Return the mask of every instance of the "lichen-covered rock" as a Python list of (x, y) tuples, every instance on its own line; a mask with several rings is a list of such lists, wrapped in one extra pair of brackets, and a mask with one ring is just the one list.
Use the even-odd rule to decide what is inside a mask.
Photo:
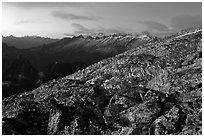
[(111, 58), (105, 59), (71, 75), (60, 79), (47, 82), (36, 89), (32, 91), (14, 95), (3, 100), (2, 113), (2, 126), (3, 134), (36, 134), (69, 135), (140, 135), (144, 135), (155, 134), (159, 135), (170, 134), (202, 134), (202, 41), (202, 30), (195, 30), (185, 35), (172, 37), (137, 47)]

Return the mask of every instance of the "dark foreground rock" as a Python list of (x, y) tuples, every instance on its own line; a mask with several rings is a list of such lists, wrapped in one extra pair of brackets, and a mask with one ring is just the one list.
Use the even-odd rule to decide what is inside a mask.
[(126, 52), (109, 59), (103, 60), (83, 70), (58, 80), (53, 80), (32, 91), (14, 95), (3, 100), (2, 119), (2, 124), (3, 134), (42, 134), (63, 135), (84, 134), (124, 135), (146, 135), (185, 134), (202, 134), (202, 43), (202, 30), (194, 30), (196, 31), (179, 36), (163, 40), (159, 42), (149, 44)]

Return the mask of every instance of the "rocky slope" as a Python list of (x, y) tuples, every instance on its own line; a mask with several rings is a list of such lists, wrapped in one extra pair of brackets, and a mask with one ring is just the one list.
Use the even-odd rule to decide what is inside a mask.
[(141, 46), (118, 55), (114, 57), (103, 60), (71, 75), (57, 80), (52, 80), (36, 89), (30, 92), (25, 92), (21, 94), (17, 94), (3, 100), (2, 119), (2, 124), (3, 134), (61, 134), (93, 134), (116, 135), (145, 135), (154, 134), (158, 135), (169, 134), (182, 134), (187, 135), (202, 134), (202, 36), (202, 30), (193, 30), (195, 31), (178, 36)]

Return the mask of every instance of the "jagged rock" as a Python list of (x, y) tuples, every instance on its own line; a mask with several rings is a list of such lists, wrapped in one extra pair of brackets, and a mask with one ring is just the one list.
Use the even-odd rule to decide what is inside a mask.
[(157, 135), (161, 135), (168, 134), (172, 133), (176, 131), (176, 129), (174, 125), (178, 122), (179, 116), (179, 108), (175, 107), (174, 107), (166, 114), (161, 116), (154, 121), (151, 126), (150, 130), (150, 134)]
[(120, 116), (119, 120), (128, 125), (133, 123), (137, 125), (140, 124), (145, 124), (151, 122), (155, 119), (157, 114), (160, 112), (161, 108), (157, 98), (154, 98), (150, 100), (141, 104), (137, 105), (134, 106), (120, 113)]
[(122, 127), (122, 128), (112, 133), (112, 135), (131, 135), (133, 131), (133, 128), (131, 127)]
[(62, 119), (60, 119), (62, 115), (62, 111), (54, 109), (54, 110), (51, 111), (50, 114), (51, 112), (48, 125), (48, 133), (49, 135), (53, 135), (57, 133), (58, 132), (60, 127), (59, 128), (61, 120)]
[(66, 77), (43, 84), (38, 88), (32, 91), (14, 95), (3, 100), (2, 117), (2, 124), (3, 134), (40, 134), (93, 135), (99, 134), (106, 135), (123, 135), (174, 134), (202, 134), (202, 122), (201, 118), (202, 110), (202, 59), (201, 40), (202, 30), (196, 30), (183, 36), (177, 36), (141, 46), (118, 55), (114, 57), (103, 60), (73, 74)]

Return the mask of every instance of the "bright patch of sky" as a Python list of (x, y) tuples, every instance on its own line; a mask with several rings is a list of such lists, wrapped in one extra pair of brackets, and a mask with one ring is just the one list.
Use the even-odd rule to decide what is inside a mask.
[(67, 36), (77, 35), (81, 34), (88, 35), (94, 35), (100, 33), (100, 32), (109, 34), (112, 33), (136, 33), (144, 31), (148, 31), (151, 33), (162, 34), (166, 34), (183, 29), (191, 27), (202, 27), (202, 3), (197, 2), (193, 3), (194, 2), (184, 3), (180, 2), (166, 3), (154, 2), (156, 3), (144, 2), (145, 3), (140, 2), (124, 3), (126, 2), (108, 3), (104, 2), (100, 3), (89, 3), (91, 2), (83, 3), (79, 2), (75, 3), (67, 2), (66, 3), (58, 2), (32, 3), (34, 2), (24, 3), (20, 2), (16, 3), (5, 3), (5, 1), (2, 5), (2, 12), (3, 18), (2, 22), (3, 28), (3, 35), (7, 36), (8, 35), (20, 36), (31, 35), (36, 35), (46, 37), (57, 38), (61, 38)]

